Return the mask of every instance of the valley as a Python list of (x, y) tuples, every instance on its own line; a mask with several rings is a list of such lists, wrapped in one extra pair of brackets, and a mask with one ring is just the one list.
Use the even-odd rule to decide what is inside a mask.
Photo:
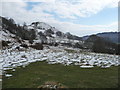
[[(84, 37), (79, 37), (75, 35), (70, 34), (69, 32), (65, 33), (64, 33), (53, 27), (43, 22), (33, 22), (32, 24), (28, 25), (24, 24), (23, 26), (20, 26), (14, 23), (12, 19), (7, 19), (2, 17), (3, 21), (3, 22), (0, 27), (0, 31), (1, 49), (0, 54), (1, 52), (0, 61), (0, 82), (3, 82), (3, 88), (21, 88), (19, 87), (28, 88), (44, 88), (48, 87), (55, 88), (90, 88), (98, 88), (102, 87), (107, 88), (113, 87), (111, 88), (116, 88), (118, 83), (118, 69), (120, 64), (119, 59), (118, 44), (111, 42), (105, 40), (101, 37), (94, 35), (89, 36), (86, 40), (83, 40)], [(17, 82), (14, 85), (13, 82)]]

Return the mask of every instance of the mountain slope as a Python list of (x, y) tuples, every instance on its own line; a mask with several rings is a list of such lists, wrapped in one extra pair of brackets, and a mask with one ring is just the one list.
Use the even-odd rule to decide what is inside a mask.
[[(93, 34), (103, 38), (108, 41), (115, 43), (120, 43), (120, 38), (119, 40), (120, 36), (120, 32), (105, 32), (103, 33)], [(87, 40), (89, 36), (85, 36), (81, 38), (84, 40)]]
[(27, 40), (32, 43), (38, 43), (54, 45), (57, 44), (70, 46), (74, 46), (77, 42), (77, 46), (78, 45), (83, 43), (81, 37), (75, 36), (77, 35), (72, 35), (72, 34), (68, 32), (69, 33), (63, 33), (63, 32), (59, 30), (54, 27), (53, 27), (46, 23), (42, 22), (34, 22), (29, 25), (28, 26), (25, 22), (24, 25), (20, 25), (16, 24), (14, 20), (10, 18), (11, 19), (7, 19), (3, 17), (1, 17), (2, 19), (1, 27), (5, 30), (9, 32), (14, 35), (15, 35), (15, 38), (19, 38), (23, 40)]
[[(42, 22), (33, 22), (32, 24), (27, 26), (28, 31), (29, 30), (33, 29), (37, 32), (35, 33), (37, 34), (41, 33), (39, 34), (44, 34), (46, 36), (56, 38), (61, 37), (59, 38), (68, 39), (77, 40), (81, 40), (81, 38), (77, 36), (73, 35), (68, 32), (69, 33), (64, 33), (54, 27), (51, 26), (46, 23)], [(40, 35), (37, 35), (38, 36)]]
[[(53, 46), (59, 45), (71, 47), (84, 49), (88, 49), (92, 50), (94, 46), (98, 48), (99, 48), (99, 45), (94, 45), (97, 38), (98, 37), (102, 38), (102, 39), (98, 39), (98, 41), (101, 40), (103, 43), (104, 45), (102, 46), (108, 48), (104, 50), (106, 50), (105, 53), (114, 53), (115, 54), (117, 49), (117, 45), (114, 45), (114, 44), (110, 42), (108, 44), (108, 41), (112, 41), (116, 42), (116, 40), (117, 40), (119, 36), (117, 35), (120, 33), (114, 32), (102, 33), (96, 34), (97, 37), (86, 36), (81, 39), (82, 38), (77, 36), (70, 34), (72, 33), (66, 32), (68, 33), (64, 33), (60, 31), (54, 27), (51, 26), (46, 23), (42, 22), (34, 22), (29, 25), (23, 24), (25, 25), (21, 26), (15, 23), (13, 19), (7, 19), (2, 17), (2, 21), (1, 26), (2, 30), (1, 32), (1, 36), (4, 36), (6, 39), (7, 37), (7, 36), (2, 35), (8, 33), (8, 36), (9, 36), (11, 33), (13, 37), (14, 34), (14, 38), (18, 40), (16, 41), (24, 40), (28, 40), (26, 41), (30, 43), (31, 44), (35, 44), (37, 43), (51, 45), (55, 45)], [(112, 52), (111, 51), (110, 47), (111, 49), (112, 47)], [(9, 38), (11, 38), (12, 37), (8, 37), (8, 39)], [(81, 40), (83, 39), (84, 41)], [(4, 33), (5, 31), (6, 33)], [(9, 41), (11, 40), (7, 40)], [(87, 40), (87, 44), (86, 42)]]
[(104, 38), (105, 38), (105, 39), (110, 41), (114, 43), (120, 43), (119, 36), (120, 36), (120, 32), (108, 32), (104, 33), (99, 33), (96, 35)]

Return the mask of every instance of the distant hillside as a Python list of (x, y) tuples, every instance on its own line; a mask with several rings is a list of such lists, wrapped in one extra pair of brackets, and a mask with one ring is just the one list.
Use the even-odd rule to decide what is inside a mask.
[[(108, 41), (110, 41), (114, 43), (120, 43), (120, 38), (119, 40), (120, 34), (120, 32), (106, 32), (102, 33), (94, 34), (96, 35), (103, 38)], [(89, 36), (85, 36), (81, 38), (84, 40), (87, 40)]]
[[(23, 47), (27, 47), (29, 46), (33, 48), (40, 49), (42, 49), (42, 44), (46, 45), (55, 46), (59, 46), (57, 45), (64, 46), (78, 48), (87, 50), (100, 53), (118, 54), (118, 45), (116, 44), (118, 40), (118, 34), (120, 34), (120, 33), (115, 32), (101, 33), (94, 35), (86, 36), (82, 38), (75, 35), (72, 35), (70, 32), (64, 33), (61, 31), (52, 26), (51, 26), (44, 22), (33, 22), (29, 25), (28, 26), (25, 22), (23, 25), (16, 24), (14, 20), (10, 18), (11, 19), (5, 19), (7, 18), (0, 17), (0, 18), (2, 21), (2, 23), (0, 23), (0, 34), (1, 32), (0, 38), (2, 41), (3, 46), (10, 46), (7, 44), (12, 43), (21, 43)], [(108, 42), (108, 41), (112, 41), (113, 42)], [(114, 42), (116, 43), (111, 43)], [(37, 47), (39, 46), (40, 48)], [(33, 46), (34, 45), (36, 46)]]

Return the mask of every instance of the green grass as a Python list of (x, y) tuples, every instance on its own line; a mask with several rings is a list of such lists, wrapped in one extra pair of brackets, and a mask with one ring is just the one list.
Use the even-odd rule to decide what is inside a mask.
[(11, 73), (14, 75), (11, 77), (7, 78), (3, 76), (3, 88), (36, 88), (41, 85), (42, 85), (47, 81), (59, 82), (60, 83), (65, 86), (69, 88), (116, 88), (118, 84), (118, 67), (114, 67), (116, 66), (110, 68), (102, 69), (98, 67), (96, 67), (89, 69), (85, 69), (78, 67), (80, 66), (75, 66), (71, 65), (69, 66), (65, 66), (61, 64), (56, 64), (52, 65), (48, 64), (45, 62), (34, 62), (36, 63), (31, 63), (31, 64), (24, 68), (22, 67), (16, 68), (16, 70), (17, 71), (13, 72), (10, 70), (7, 71), (7, 73)]

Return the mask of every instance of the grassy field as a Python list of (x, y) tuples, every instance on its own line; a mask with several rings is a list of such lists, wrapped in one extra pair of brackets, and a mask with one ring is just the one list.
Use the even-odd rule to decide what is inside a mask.
[(85, 69), (78, 67), (80, 66), (75, 66), (71, 65), (69, 66), (65, 66), (61, 64), (57, 64), (53, 65), (48, 64), (45, 62), (34, 62), (36, 63), (32, 63), (25, 67), (26, 68), (20, 67), (16, 68), (16, 71), (14, 72), (10, 70), (6, 72), (10, 74), (11, 74), (12, 72), (13, 76), (8, 78), (4, 77), (3, 78), (3, 88), (36, 88), (42, 85), (46, 82), (55, 82), (60, 83), (64, 86), (62, 87), (73, 88), (114, 88), (118, 87), (118, 67), (112, 67), (104, 69), (98, 68), (100, 67), (96, 67), (89, 69)]

